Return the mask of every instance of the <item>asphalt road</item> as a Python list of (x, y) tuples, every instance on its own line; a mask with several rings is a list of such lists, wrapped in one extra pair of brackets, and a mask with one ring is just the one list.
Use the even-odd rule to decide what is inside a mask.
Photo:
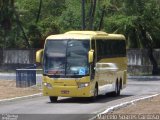
[(18, 120), (86, 120), (92, 117), (96, 114), (103, 111), (107, 108), (116, 105), (120, 103), (129, 101), (138, 98), (158, 93), (160, 93), (160, 80), (151, 80), (153, 81), (147, 80), (148, 81), (142, 80), (136, 80), (130, 79), (126, 88), (121, 92), (121, 96), (117, 97), (113, 97), (108, 94), (105, 96), (99, 96), (96, 102), (92, 103), (88, 102), (86, 99), (74, 98), (59, 98), (59, 99), (58, 103), (50, 103), (48, 97), (40, 97), (29, 99), (15, 101), (11, 102), (7, 102), (2, 104), (0, 104), (0, 115), (1, 113), (0, 120), (1, 120), (2, 117), (16, 117), (17, 114), (18, 116)]

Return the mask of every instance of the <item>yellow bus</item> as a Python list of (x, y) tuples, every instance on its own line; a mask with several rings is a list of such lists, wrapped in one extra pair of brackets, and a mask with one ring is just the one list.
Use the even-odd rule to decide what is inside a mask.
[(101, 94), (105, 94), (111, 92), (116, 96), (120, 95), (121, 89), (125, 88), (126, 84), (126, 73), (127, 65), (126, 50), (126, 46), (125, 37), (120, 34), (109, 34), (105, 32), (99, 31), (70, 31), (63, 34), (52, 35), (47, 37), (45, 41), (44, 49), (37, 51), (36, 56), (36, 62), (42, 63), (43, 69), (43, 96), (49, 96), (51, 102), (57, 102), (58, 97), (87, 97), (95, 100), (97, 96)]

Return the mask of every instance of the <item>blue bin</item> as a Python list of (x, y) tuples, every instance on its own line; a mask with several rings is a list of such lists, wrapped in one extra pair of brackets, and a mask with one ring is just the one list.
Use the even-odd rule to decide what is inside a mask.
[(16, 69), (16, 87), (29, 87), (35, 85), (36, 85), (36, 65), (33, 65), (35, 66), (24, 68), (26, 69)]

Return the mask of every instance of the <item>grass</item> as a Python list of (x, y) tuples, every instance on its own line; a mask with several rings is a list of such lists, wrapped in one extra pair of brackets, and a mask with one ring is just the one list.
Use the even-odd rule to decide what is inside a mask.
[(18, 97), (29, 95), (35, 94), (37, 93), (41, 93), (42, 91), (41, 92), (41, 88), (40, 86), (28, 87), (23, 88), (17, 87), (16, 86), (16, 81), (14, 80), (0, 80), (0, 99), (4, 99)]
[(130, 105), (126, 107), (112, 112), (114, 114), (159, 114), (160, 112), (160, 108), (159, 110), (160, 106), (160, 95), (149, 99), (143, 100), (134, 104)]

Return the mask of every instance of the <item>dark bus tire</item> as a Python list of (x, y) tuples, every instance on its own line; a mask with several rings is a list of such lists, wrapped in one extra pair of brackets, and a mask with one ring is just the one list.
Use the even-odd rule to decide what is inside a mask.
[(52, 103), (56, 103), (58, 99), (58, 97), (52, 96), (48, 97), (50, 98), (50, 102)]

